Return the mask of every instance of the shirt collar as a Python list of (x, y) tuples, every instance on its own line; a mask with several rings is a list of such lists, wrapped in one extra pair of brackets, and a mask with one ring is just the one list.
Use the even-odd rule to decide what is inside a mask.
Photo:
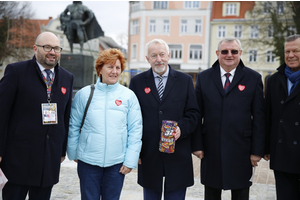
[[(221, 78), (223, 76), (227, 73), (220, 65), (220, 70)], [(229, 72), (231, 75), (233, 77), (235, 73), (236, 69), (235, 67), (234, 69)]]
[[(36, 61), (42, 73), (45, 69), (47, 68), (45, 68), (37, 61)], [(54, 74), (54, 67), (50, 69), (53, 74)]]

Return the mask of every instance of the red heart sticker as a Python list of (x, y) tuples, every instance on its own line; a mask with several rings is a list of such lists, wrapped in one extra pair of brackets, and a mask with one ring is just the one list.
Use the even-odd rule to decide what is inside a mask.
[(122, 102), (121, 100), (115, 100), (116, 105), (119, 106), (123, 103)]
[(240, 85), (242, 84), (238, 85), (238, 89), (241, 91), (243, 91), (245, 89), (245, 85)]
[(67, 90), (66, 89), (65, 87), (61, 87), (61, 92), (65, 95)]
[(146, 87), (144, 90), (146, 94), (149, 94), (151, 90), (149, 87)]

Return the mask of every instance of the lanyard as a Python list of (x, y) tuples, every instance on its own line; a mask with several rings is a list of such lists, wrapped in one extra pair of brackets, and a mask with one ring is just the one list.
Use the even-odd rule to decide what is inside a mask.
[(51, 80), (49, 84), (48, 82), (44, 75), (43, 74), (42, 72), (42, 77), (46, 85), (47, 89), (47, 98), (48, 96), (47, 100), (49, 104), (51, 101), (51, 91), (53, 83), (53, 78), (50, 78)]

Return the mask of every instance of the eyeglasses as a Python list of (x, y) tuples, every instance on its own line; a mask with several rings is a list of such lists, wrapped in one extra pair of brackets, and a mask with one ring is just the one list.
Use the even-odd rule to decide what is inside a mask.
[[(221, 52), (220, 50), (221, 54), (226, 55), (229, 53), (229, 50), (221, 50)], [(231, 50), (231, 54), (235, 55), (239, 53), (239, 50)]]
[(42, 45), (44, 46), (40, 45), (37, 45), (36, 43), (36, 46), (41, 47), (43, 47), (43, 49), (45, 52), (49, 52), (53, 49), (55, 53), (60, 53), (62, 50), (62, 48), (57, 46), (56, 47), (52, 47), (48, 45)]

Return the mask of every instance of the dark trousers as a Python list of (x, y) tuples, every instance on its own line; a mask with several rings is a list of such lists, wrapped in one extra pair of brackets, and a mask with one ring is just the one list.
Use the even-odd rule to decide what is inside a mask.
[(44, 187), (28, 186), (12, 184), (8, 181), (2, 191), (2, 196), (3, 200), (25, 200), (25, 199), (28, 193), (28, 195), (30, 200), (49, 200), (51, 195), (52, 187), (54, 186)]
[[(184, 200), (185, 198), (186, 192), (186, 188), (183, 189), (174, 191), (172, 191), (168, 192), (164, 191), (164, 200)], [(143, 188), (143, 190), (144, 200), (161, 200), (162, 195), (162, 191), (157, 191), (147, 188)]]
[(121, 192), (123, 185), (124, 178), (125, 176), (119, 172), (123, 164), (117, 164), (110, 167), (104, 167), (94, 166), (83, 162), (79, 160), (78, 163), (78, 174), (80, 181), (81, 200), (99, 200), (101, 195), (101, 200), (119, 200)]
[(300, 200), (300, 174), (295, 174), (287, 173), (279, 171), (274, 170), (275, 179), (276, 187), (277, 200), (288, 200), (286, 199), (295, 200)]
[[(221, 200), (221, 194), (222, 190), (220, 189), (213, 188), (211, 187), (205, 186), (205, 200)], [(249, 200), (249, 186), (248, 188), (240, 189), (231, 190), (231, 199), (234, 200)]]

